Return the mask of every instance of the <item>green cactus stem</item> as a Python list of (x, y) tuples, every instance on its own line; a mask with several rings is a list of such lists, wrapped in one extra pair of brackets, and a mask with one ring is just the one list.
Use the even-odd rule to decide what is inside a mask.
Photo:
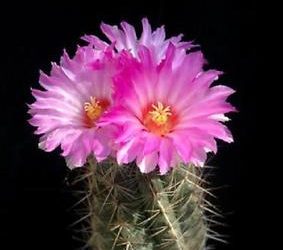
[(160, 175), (156, 172), (142, 174), (135, 164), (131, 164), (120, 166), (111, 159), (98, 164), (94, 160), (90, 159), (81, 178), (84, 182), (85, 192), (80, 205), (84, 212), (80, 221), (84, 221), (83, 225), (86, 232), (87, 249), (94, 250), (172, 250), (201, 250), (205, 248), (209, 232), (208, 225), (205, 214), (205, 202), (204, 195), (207, 191), (202, 186), (201, 170), (191, 165), (179, 165), (166, 175)]

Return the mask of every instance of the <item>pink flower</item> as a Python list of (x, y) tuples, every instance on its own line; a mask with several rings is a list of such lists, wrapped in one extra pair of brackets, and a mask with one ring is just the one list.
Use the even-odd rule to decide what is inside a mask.
[(36, 134), (41, 134), (39, 147), (48, 152), (53, 150), (60, 145), (62, 150), (62, 155), (66, 158), (67, 162), (70, 167), (78, 167), (83, 165), (89, 155), (93, 154), (98, 161), (105, 159), (111, 153), (111, 139), (113, 131), (113, 126), (102, 127), (99, 123), (100, 119), (112, 104), (112, 76), (115, 70), (115, 60), (110, 47), (103, 50), (96, 50), (91, 46), (79, 47), (73, 59), (70, 59), (66, 52), (64, 52), (59, 66), (53, 62), (50, 77), (41, 71), (39, 81), (41, 86), (46, 90), (32, 89), (32, 93), (36, 100), (33, 104), (29, 105), (30, 109), (29, 112), (32, 117), (29, 121), (33, 126), (37, 127)]
[[(189, 49), (193, 47), (192, 42), (182, 42), (181, 40), (183, 35), (181, 34), (177, 36), (166, 39), (164, 26), (158, 28), (152, 32), (152, 29), (148, 21), (145, 17), (142, 21), (142, 34), (138, 40), (134, 27), (126, 22), (121, 22), (122, 30), (116, 26), (111, 26), (102, 22), (101, 27), (102, 32), (106, 35), (110, 42), (115, 44), (115, 47), (118, 53), (119, 52), (126, 50), (130, 52), (132, 56), (139, 59), (139, 52), (142, 47), (147, 47), (151, 53), (152, 59), (155, 63), (159, 63), (165, 57), (165, 53), (168, 47), (169, 43), (173, 44), (177, 47), (181, 49)], [(96, 48), (101, 49), (105, 48), (109, 45), (95, 36), (91, 35), (87, 35), (83, 37), (83, 39), (93, 44)]]
[(165, 174), (180, 162), (203, 166), (208, 151), (217, 152), (216, 138), (229, 142), (233, 142), (232, 135), (223, 123), (229, 119), (224, 114), (236, 110), (226, 100), (234, 91), (230, 88), (222, 85), (210, 86), (222, 72), (214, 70), (203, 71), (204, 60), (201, 52), (186, 53), (193, 46), (191, 42), (181, 42), (182, 35), (166, 39), (164, 27), (157, 28), (153, 33), (147, 19), (142, 20), (143, 29), (141, 37), (137, 38), (135, 30), (131, 25), (125, 22), (121, 23), (122, 30), (115, 26), (102, 24), (101, 28), (105, 35), (110, 39), (111, 45), (94, 36), (83, 36), (90, 45), (83, 47), (79, 47), (74, 58), (70, 59), (65, 51), (59, 65), (53, 64), (50, 76), (40, 72), (40, 83), (44, 90), (33, 89), (32, 93), (36, 100), (30, 107), (29, 112), (32, 117), (29, 122), (38, 129), (34, 132), (41, 135), (39, 147), (49, 152), (60, 146), (69, 166), (76, 167), (84, 165), (88, 156), (94, 155), (99, 162), (108, 157), (111, 153), (115, 153), (119, 164), (125, 164), (135, 161), (142, 172), (147, 173), (158, 167), (161, 174)]
[(199, 166), (203, 166), (208, 151), (217, 152), (216, 138), (229, 142), (233, 141), (231, 134), (222, 122), (228, 119), (224, 114), (235, 110), (225, 99), (235, 91), (228, 87), (220, 85), (211, 87), (212, 82), (216, 80), (221, 73), (215, 70), (203, 71), (204, 60), (201, 52), (195, 52), (186, 54), (184, 50), (176, 48), (172, 43), (166, 48), (164, 59), (160, 64), (156, 64), (155, 55), (150, 48), (140, 46), (138, 53), (138, 60), (132, 59), (128, 52), (124, 52), (121, 56), (125, 62), (124, 70), (116, 76), (114, 81), (119, 94), (115, 96), (117, 104), (102, 118), (103, 122), (122, 126), (114, 142), (119, 146), (117, 152), (117, 160), (119, 164), (125, 164), (135, 161), (142, 172), (147, 173), (153, 171), (158, 165), (160, 173), (164, 174), (179, 163), (192, 163)]

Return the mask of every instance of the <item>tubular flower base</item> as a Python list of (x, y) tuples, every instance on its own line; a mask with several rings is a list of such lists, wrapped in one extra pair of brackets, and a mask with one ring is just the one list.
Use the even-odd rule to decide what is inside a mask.
[(129, 164), (120, 166), (111, 159), (98, 164), (91, 158), (83, 173), (79, 177), (86, 187), (78, 205), (83, 208), (79, 218), (86, 218), (83, 222), (79, 221), (80, 228), (88, 228), (84, 234), (87, 249), (96, 250), (122, 249), (139, 250), (198, 250), (205, 249), (206, 240), (210, 237), (217, 238), (212, 235), (212, 230), (208, 228), (209, 220), (204, 214), (205, 210), (213, 211), (206, 207), (209, 202), (205, 200), (204, 195), (209, 192), (202, 187), (204, 182), (201, 177), (202, 169), (189, 165), (180, 164), (167, 175), (161, 175), (156, 171), (149, 174), (142, 174), (135, 164)]

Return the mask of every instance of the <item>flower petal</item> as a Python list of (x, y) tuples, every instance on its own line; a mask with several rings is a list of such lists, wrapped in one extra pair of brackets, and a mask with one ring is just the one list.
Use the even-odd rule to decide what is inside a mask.
[(152, 171), (156, 168), (158, 161), (158, 156), (157, 152), (153, 152), (146, 155), (139, 155), (137, 159), (137, 165), (142, 173), (148, 173)]
[(172, 144), (171, 140), (167, 138), (163, 138), (161, 141), (159, 151), (159, 160), (158, 162), (160, 174), (162, 175), (166, 174), (169, 170), (171, 166), (172, 154)]

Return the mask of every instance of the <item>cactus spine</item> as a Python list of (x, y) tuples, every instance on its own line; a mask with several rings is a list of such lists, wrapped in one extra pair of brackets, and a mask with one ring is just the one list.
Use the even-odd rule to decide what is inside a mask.
[(205, 248), (206, 241), (208, 237), (208, 225), (204, 213), (204, 194), (205, 190), (201, 185), (202, 181), (201, 176), (201, 170), (191, 165), (187, 166), (181, 164), (166, 175), (162, 176), (155, 172), (148, 174), (142, 174), (134, 164), (119, 166), (114, 161), (110, 160), (97, 164), (94, 160), (90, 159), (84, 174), (85, 194), (81, 201), (82, 201), (85, 213), (84, 217), (86, 225), (87, 249), (94, 250), (108, 250), (113, 249), (122, 250), (201, 250)]

